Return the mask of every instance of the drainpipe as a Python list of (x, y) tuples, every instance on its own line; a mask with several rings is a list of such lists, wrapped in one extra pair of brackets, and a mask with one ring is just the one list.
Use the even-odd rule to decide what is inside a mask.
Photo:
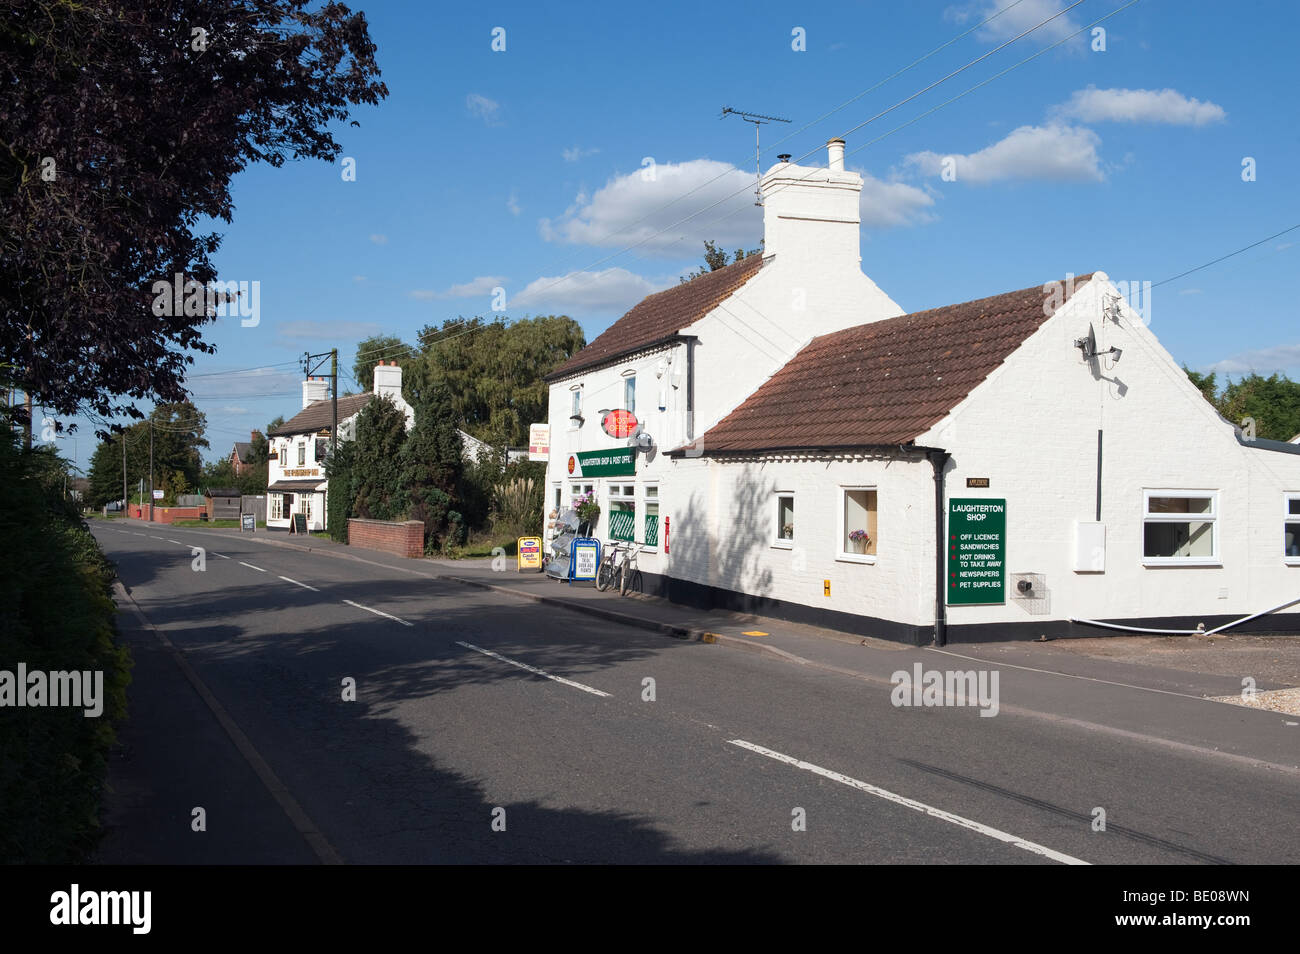
[(946, 646), (945, 555), (946, 551), (945, 530), (945, 482), (944, 471), (949, 458), (948, 452), (941, 450), (931, 450), (926, 453), (934, 471), (935, 497), (935, 606), (934, 645), (939, 647)]
[(693, 442), (695, 438), (694, 423), (694, 364), (693, 349), (695, 342), (695, 338), (687, 338), (686, 343), (687, 373), (686, 418), (687, 436), (688, 442)]

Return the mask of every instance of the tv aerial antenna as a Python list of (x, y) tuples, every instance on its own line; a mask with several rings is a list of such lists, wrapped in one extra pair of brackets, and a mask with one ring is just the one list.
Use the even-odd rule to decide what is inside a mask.
[(738, 110), (728, 106), (723, 106), (719, 119), (724, 118), (729, 114), (737, 115), (743, 121), (753, 123), (755, 127), (756, 163), (757, 182), (755, 191), (756, 197), (755, 206), (762, 206), (761, 185), (761, 166), (760, 125), (774, 122), (791, 123), (790, 119), (770, 116)]

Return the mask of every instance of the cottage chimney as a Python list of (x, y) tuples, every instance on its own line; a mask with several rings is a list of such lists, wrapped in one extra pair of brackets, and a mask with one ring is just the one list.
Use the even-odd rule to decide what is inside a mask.
[(302, 406), (304, 410), (314, 402), (324, 400), (328, 395), (328, 384), (324, 378), (310, 377), (303, 382), (303, 401)]
[(828, 142), (828, 168), (805, 166), (783, 161), (770, 168), (760, 182), (764, 213), (764, 254), (780, 256), (785, 260), (806, 259), (827, 266), (860, 271), (860, 200), (863, 181), (861, 176), (844, 168), (845, 140), (833, 139)]
[(845, 139), (833, 139), (828, 142), (828, 166), (830, 171), (835, 172), (844, 172), (844, 164)]
[(389, 395), (397, 405), (401, 407), (402, 393), (402, 369), (395, 360), (387, 364), (381, 361), (375, 366), (373, 376), (373, 393), (377, 396)]

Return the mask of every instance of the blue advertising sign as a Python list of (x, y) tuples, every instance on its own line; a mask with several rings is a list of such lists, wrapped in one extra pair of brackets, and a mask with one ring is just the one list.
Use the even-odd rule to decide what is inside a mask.
[(600, 559), (600, 544), (597, 539), (580, 537), (574, 539), (571, 546), (568, 577), (570, 581), (595, 581)]

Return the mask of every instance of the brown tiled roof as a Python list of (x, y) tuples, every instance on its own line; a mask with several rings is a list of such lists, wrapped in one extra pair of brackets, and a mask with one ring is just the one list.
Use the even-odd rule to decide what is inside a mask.
[[(845, 448), (908, 444), (935, 424), (982, 382), (1046, 320), (1053, 309), (1041, 285), (1018, 291), (873, 322), (815, 338), (805, 348), (722, 421), (702, 436), (702, 453), (808, 448)], [(1075, 278), (1066, 295), (1087, 283), (1091, 274)]]
[(686, 283), (646, 297), (579, 352), (546, 376), (545, 380), (553, 380), (602, 363), (669, 337), (699, 320), (756, 274), (763, 264), (762, 254), (754, 254), (732, 264), (700, 276)]
[[(327, 399), (314, 402), (279, 427), (269, 431), (269, 436), (290, 435), (317, 431), (330, 428), (332, 424), (332, 401)], [(374, 396), (372, 393), (338, 397), (338, 420), (342, 422), (365, 407)]]

